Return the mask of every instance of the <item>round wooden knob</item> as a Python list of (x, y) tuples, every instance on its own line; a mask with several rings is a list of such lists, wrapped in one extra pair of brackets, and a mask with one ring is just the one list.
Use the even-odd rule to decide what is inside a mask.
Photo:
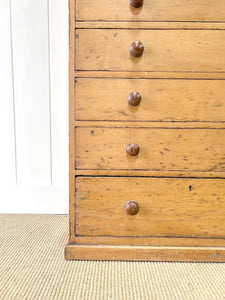
[(132, 6), (137, 8), (143, 5), (143, 0), (130, 0), (130, 3)]
[(141, 93), (135, 92), (133, 92), (129, 94), (128, 99), (128, 103), (133, 106), (136, 106), (140, 104), (142, 98), (140, 94)]
[(131, 143), (127, 146), (126, 150), (129, 155), (134, 156), (135, 156), (139, 153), (140, 149), (138, 145), (133, 143)]
[(139, 209), (138, 203), (134, 201), (129, 201), (126, 206), (126, 210), (128, 214), (132, 215), (136, 215), (138, 213)]
[(136, 41), (132, 43), (130, 47), (130, 54), (134, 57), (140, 57), (142, 54), (144, 50), (144, 46), (141, 42), (137, 41)]

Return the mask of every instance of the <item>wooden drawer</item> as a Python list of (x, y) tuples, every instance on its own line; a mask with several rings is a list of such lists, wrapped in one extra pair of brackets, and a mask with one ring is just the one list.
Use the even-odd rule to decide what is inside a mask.
[[(136, 79), (112, 79), (76, 78), (76, 120), (101, 120), (152, 121), (225, 121), (225, 80), (196, 80)], [(138, 92), (141, 96), (141, 101), (139, 105), (133, 106), (128, 103), (128, 96), (134, 91)]]
[[(224, 180), (212, 179), (187, 179), (120, 177), (78, 177), (76, 180), (76, 234), (82, 236), (131, 236), (186, 237), (225, 237), (225, 187)], [(135, 215), (129, 215), (126, 210), (126, 205), (128, 201), (135, 201), (139, 207), (139, 212)]]
[[(76, 31), (76, 70), (92, 70), (131, 71), (172, 71), (195, 72), (225, 72), (225, 61), (224, 57), (225, 49), (225, 31), (221, 30), (128, 30), (80, 29)], [(143, 43), (144, 47), (144, 51), (141, 57), (134, 57), (130, 55), (130, 46), (135, 41), (139, 41)]]
[[(76, 169), (95, 169), (142, 170), (176, 171), (180, 170), (185, 171), (225, 171), (225, 129), (176, 129), (172, 128), (168, 129), (158, 128), (84, 128), (80, 127), (76, 129)], [(126, 151), (127, 145), (131, 143), (137, 144), (140, 148), (139, 153), (135, 156), (128, 155)]]
[(100, 0), (96, 1), (90, 0), (76, 0), (76, 17), (78, 21), (90, 20), (99, 21), (97, 20), (114, 21), (166, 21), (225, 21), (225, 17), (224, 13), (225, 9), (225, 2), (220, 0), (192, 0), (188, 1), (176, 0), (144, 0), (144, 5), (140, 8), (135, 8), (130, 5), (130, 0), (116, 0), (112, 1)]

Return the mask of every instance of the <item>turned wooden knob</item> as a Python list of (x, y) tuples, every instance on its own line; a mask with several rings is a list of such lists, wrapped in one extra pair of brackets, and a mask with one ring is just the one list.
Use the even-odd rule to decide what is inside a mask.
[(142, 98), (140, 94), (141, 93), (135, 92), (133, 92), (129, 94), (128, 99), (128, 103), (133, 106), (136, 106), (140, 104)]
[(132, 6), (137, 8), (143, 5), (143, 0), (130, 0), (130, 3)]
[(138, 203), (134, 201), (129, 201), (126, 206), (126, 210), (128, 214), (132, 215), (136, 215), (138, 213), (139, 209)]
[(133, 143), (131, 143), (127, 146), (126, 150), (129, 155), (134, 156), (135, 156), (139, 153), (140, 149), (138, 145)]
[(142, 54), (144, 50), (144, 46), (141, 42), (137, 41), (136, 41), (132, 43), (130, 47), (130, 54), (134, 57), (140, 57)]

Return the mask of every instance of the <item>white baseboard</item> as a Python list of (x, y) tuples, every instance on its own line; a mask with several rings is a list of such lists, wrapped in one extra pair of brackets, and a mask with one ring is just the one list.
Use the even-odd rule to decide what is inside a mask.
[(0, 209), (0, 213), (15, 213), (20, 214), (24, 213), (39, 214), (69, 214), (69, 193), (67, 188), (43, 187), (16, 187), (1, 187), (1, 194), (0, 203), (1, 201)]

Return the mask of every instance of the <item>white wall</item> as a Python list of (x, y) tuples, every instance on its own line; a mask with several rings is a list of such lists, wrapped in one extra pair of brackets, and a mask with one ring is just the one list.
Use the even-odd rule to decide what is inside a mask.
[(0, 213), (68, 213), (69, 202), (68, 197), (68, 84), (68, 0), (0, 0)]

